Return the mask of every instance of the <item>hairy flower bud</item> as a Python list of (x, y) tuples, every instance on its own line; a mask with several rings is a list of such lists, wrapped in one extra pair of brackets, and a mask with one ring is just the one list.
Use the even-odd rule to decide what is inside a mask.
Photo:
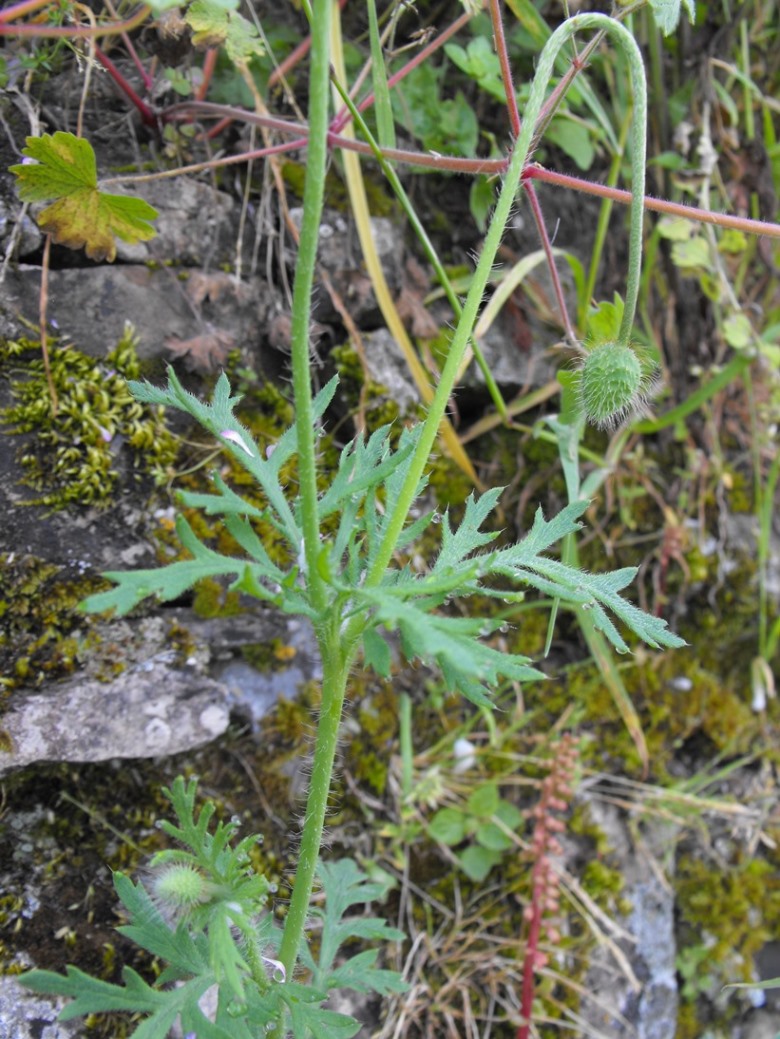
[(208, 901), (211, 893), (211, 885), (199, 870), (188, 864), (172, 864), (164, 867), (155, 875), (152, 886), (152, 893), (155, 901), (165, 917), (186, 917), (192, 910)]
[(628, 413), (642, 403), (644, 382), (643, 366), (636, 352), (629, 346), (614, 342), (604, 342), (590, 350), (582, 363), (580, 393), (582, 404), (588, 421), (602, 428), (614, 426)]

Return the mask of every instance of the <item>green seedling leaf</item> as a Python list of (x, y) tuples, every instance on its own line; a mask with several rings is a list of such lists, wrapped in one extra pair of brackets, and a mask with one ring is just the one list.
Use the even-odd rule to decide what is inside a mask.
[(446, 44), (444, 49), (448, 57), (467, 75), (474, 80), (485, 91), (501, 102), (506, 100), (499, 59), (490, 41), (484, 36), (479, 36), (469, 42), (466, 49), (457, 44)]
[(618, 337), (618, 333), (622, 319), (624, 307), (623, 302), (616, 293), (613, 302), (603, 301), (599, 303), (597, 307), (588, 314), (586, 325), (586, 335), (589, 341), (596, 342), (602, 342), (615, 341)]
[(674, 264), (682, 269), (701, 269), (708, 270), (712, 265), (709, 243), (703, 236), (697, 236), (684, 241), (675, 241), (672, 247), (672, 260)]
[(470, 879), (475, 883), (479, 883), (485, 880), (492, 868), (500, 863), (503, 853), (474, 844), (457, 855), (459, 865)]
[(744, 313), (740, 312), (731, 314), (723, 323), (723, 334), (726, 341), (731, 347), (738, 350), (745, 349), (753, 342), (754, 335), (750, 321)]
[(460, 843), (465, 839), (467, 832), (467, 822), (463, 812), (454, 808), (446, 807), (437, 811), (432, 818), (428, 827), (430, 836), (435, 840), (447, 846), (454, 846)]
[(588, 127), (576, 119), (561, 117), (552, 120), (546, 132), (546, 138), (553, 143), (572, 159), (581, 170), (586, 171), (592, 166), (596, 152), (591, 132)]
[(472, 792), (468, 799), (466, 809), (469, 814), (484, 818), (489, 818), (497, 811), (500, 801), (497, 784), (489, 783), (481, 786)]
[(477, 843), (482, 847), (489, 850), (499, 852), (507, 850), (513, 846), (513, 842), (510, 836), (505, 833), (496, 823), (489, 822), (480, 824), (475, 831), (475, 838)]
[(665, 216), (658, 222), (657, 229), (660, 236), (668, 240), (675, 241), (687, 241), (694, 235), (694, 226), (691, 221), (678, 217)]
[(263, 56), (265, 52), (263, 42), (255, 26), (237, 11), (213, 0), (194, 0), (185, 13), (184, 19), (193, 30), (192, 42), (195, 46), (210, 47), (222, 46), (231, 62), (236, 65), (245, 65), (253, 56)]
[(27, 202), (52, 201), (37, 217), (41, 229), (50, 234), (55, 242), (74, 248), (84, 247), (90, 259), (114, 261), (116, 254), (116, 237), (128, 243), (149, 240), (156, 232), (149, 222), (157, 217), (157, 211), (143, 200), (133, 197), (106, 193), (99, 189), (94, 151), (88, 141), (58, 130), (54, 135), (45, 134), (40, 137), (28, 137), (22, 153), (34, 162), (11, 166), (9, 171), (15, 174), (20, 198)]
[(695, 0), (650, 0), (650, 6), (657, 25), (664, 35), (668, 35), (676, 29), (679, 23), (683, 9), (685, 10), (691, 23), (695, 22)]

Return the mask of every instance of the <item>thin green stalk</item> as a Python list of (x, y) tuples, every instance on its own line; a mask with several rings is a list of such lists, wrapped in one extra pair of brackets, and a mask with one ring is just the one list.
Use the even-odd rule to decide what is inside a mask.
[[(588, 273), (588, 279), (581, 303), (578, 321), (581, 330), (583, 330), (594, 291), (603, 249), (614, 204), (612, 199), (604, 199), (600, 207), (597, 225)], [(629, 110), (621, 128), (618, 144), (618, 150), (614, 153), (610, 166), (606, 183), (612, 188), (617, 181), (624, 152), (632, 113)]]
[(462, 313), (455, 332), (437, 390), (425, 421), (419, 443), (394, 509), (385, 537), (366, 579), (366, 586), (378, 585), (389, 564), (430, 455), (455, 382), (462, 358), (468, 344), (504, 231), (515, 202), (522, 175), (527, 164), (535, 129), (556, 57), (563, 45), (577, 32), (583, 29), (604, 30), (623, 46), (629, 62), (634, 96), (635, 123), (632, 138), (632, 181), (631, 226), (629, 241), (629, 272), (624, 315), (620, 333), (621, 341), (627, 340), (632, 327), (638, 293), (641, 269), (643, 199), (645, 182), (646, 88), (641, 55), (633, 38), (621, 24), (602, 14), (577, 15), (559, 27), (549, 39), (540, 56), (525, 112), (521, 133), (513, 150), (504, 183)]
[(327, 599), (325, 586), (317, 567), (317, 557), (320, 550), (315, 435), (312, 407), (310, 359), (310, 326), (311, 300), (321, 219), (328, 154), (329, 54), (331, 0), (314, 0), (311, 24), (312, 35), (308, 149), (303, 200), (303, 214), (293, 292), (291, 337), (292, 345), (292, 375), (298, 444), (301, 517), (304, 541), (302, 548), (313, 603), (318, 610), (324, 609)]
[[(362, 116), (342, 84), (334, 77), (333, 82), (351, 115), (356, 127), (363, 135), (371, 147), (375, 157), (400, 203), (414, 232), (435, 272), (437, 278), (452, 309), (456, 321), (460, 318), (462, 311), (460, 300), (417, 213), (396, 172), (386, 159), (381, 149)], [(506, 424), (510, 421), (506, 404), (477, 340), (474, 336), (470, 341), (475, 358), (485, 379), (487, 389), (499, 413)]]
[(341, 648), (337, 626), (328, 640), (320, 640), (323, 662), (322, 699), (305, 817), (293, 890), (278, 957), (286, 969), (287, 978), (292, 978), (305, 928), (320, 850), (348, 675), (352, 655), (345, 661)]

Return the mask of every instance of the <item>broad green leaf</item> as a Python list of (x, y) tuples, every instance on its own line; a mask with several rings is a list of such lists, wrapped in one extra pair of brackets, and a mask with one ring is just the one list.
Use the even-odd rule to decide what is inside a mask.
[(588, 313), (586, 321), (586, 335), (589, 341), (596, 343), (616, 340), (622, 318), (624, 306), (620, 297), (616, 294), (613, 302), (605, 301), (600, 302), (597, 307)]
[(254, 56), (263, 56), (266, 50), (256, 27), (238, 12), (212, 0), (193, 0), (183, 18), (193, 30), (192, 42), (195, 46), (212, 47), (223, 46), (228, 57), (235, 65), (245, 65)]
[(455, 846), (463, 841), (467, 833), (467, 823), (463, 812), (455, 808), (445, 807), (436, 812), (429, 823), (428, 830), (431, 837), (435, 840), (447, 846)]
[(695, 236), (686, 241), (675, 241), (672, 247), (672, 260), (675, 265), (683, 269), (702, 268), (706, 270), (712, 266), (709, 243), (703, 236)]
[(466, 849), (457, 855), (459, 864), (468, 877), (477, 884), (484, 881), (491, 869), (501, 861), (502, 852), (489, 849), (476, 844)]
[(502, 103), (506, 100), (499, 59), (490, 41), (485, 36), (479, 36), (469, 42), (465, 49), (457, 44), (447, 43), (444, 49), (448, 57), (467, 75), (474, 80), (482, 89)]
[(475, 838), (477, 843), (484, 848), (494, 851), (501, 851), (508, 850), (514, 843), (510, 836), (494, 822), (486, 822), (479, 825), (475, 832)]
[(662, 238), (673, 241), (688, 241), (694, 234), (694, 226), (692, 222), (681, 217), (664, 216), (657, 224), (657, 231)]
[(695, 0), (650, 0), (650, 5), (656, 23), (664, 35), (668, 35), (676, 29), (680, 20), (683, 8), (692, 24), (695, 20)]
[(94, 151), (88, 141), (58, 130), (54, 135), (45, 134), (40, 137), (28, 137), (22, 153), (34, 162), (11, 166), (9, 171), (16, 175), (19, 197), (26, 202), (52, 201), (38, 216), (39, 226), (58, 243), (74, 248), (84, 247), (90, 259), (114, 261), (116, 254), (115, 237), (129, 243), (151, 239), (156, 232), (149, 222), (157, 217), (157, 212), (145, 201), (133, 197), (106, 193), (99, 189)]
[(749, 318), (742, 312), (732, 314), (723, 322), (723, 334), (726, 341), (730, 346), (737, 350), (744, 349), (753, 342), (754, 334)]
[(471, 814), (480, 817), (490, 817), (497, 811), (499, 804), (499, 797), (498, 788), (495, 783), (488, 783), (479, 787), (472, 792), (468, 799), (466, 809)]
[(559, 148), (574, 161), (581, 170), (586, 171), (592, 166), (596, 153), (591, 132), (588, 127), (578, 120), (561, 116), (553, 119), (547, 129), (545, 137)]

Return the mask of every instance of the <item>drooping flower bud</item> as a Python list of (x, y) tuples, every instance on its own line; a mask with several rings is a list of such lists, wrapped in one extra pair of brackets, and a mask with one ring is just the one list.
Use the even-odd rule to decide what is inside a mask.
[(643, 398), (644, 373), (642, 363), (634, 350), (630, 346), (608, 341), (597, 345), (589, 351), (582, 365), (580, 392), (582, 404), (588, 421), (602, 428), (608, 428), (616, 424), (633, 409), (641, 405)]

